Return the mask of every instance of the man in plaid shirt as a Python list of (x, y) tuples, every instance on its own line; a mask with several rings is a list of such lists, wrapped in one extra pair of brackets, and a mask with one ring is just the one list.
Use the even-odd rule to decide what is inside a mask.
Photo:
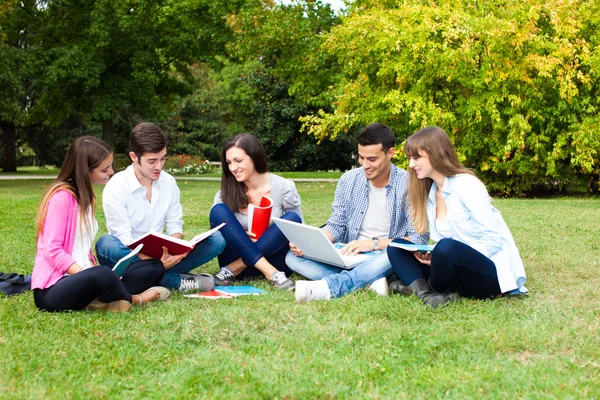
[(393, 272), (385, 249), (394, 238), (404, 238), (418, 244), (427, 244), (428, 236), (417, 233), (411, 223), (407, 192), (408, 173), (390, 163), (395, 151), (394, 146), (395, 136), (390, 128), (377, 122), (366, 127), (361, 133), (358, 139), (358, 154), (361, 167), (346, 172), (338, 182), (332, 207), (333, 213), (323, 229), (326, 236), (334, 243), (340, 242), (345, 244), (341, 250), (343, 255), (354, 255), (366, 252), (374, 252), (373, 256), (354, 265), (352, 269), (348, 270), (302, 257), (303, 251), (290, 242), (290, 250), (286, 257), (286, 263), (293, 271), (313, 281), (296, 281), (296, 302), (303, 302), (318, 300), (327, 300), (345, 295), (369, 284), (380, 295), (388, 295), (387, 281), (386, 277)]

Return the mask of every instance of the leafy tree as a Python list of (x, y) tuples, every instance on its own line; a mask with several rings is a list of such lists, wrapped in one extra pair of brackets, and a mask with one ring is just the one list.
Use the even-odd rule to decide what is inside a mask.
[(0, 4), (0, 89), (0, 129), (2, 133), (3, 154), (2, 161), (2, 168), (4, 172), (16, 172), (16, 151), (18, 135), (18, 127), (24, 125), (36, 98), (37, 84), (33, 74), (36, 57), (36, 46), (38, 39), (36, 35), (36, 29), (40, 21), (39, 11), (36, 1), (31, 0), (27, 1), (7, 1)]
[[(355, 147), (350, 137), (319, 141), (300, 132), (299, 117), (316, 111), (317, 107), (327, 107), (331, 102), (331, 93), (326, 89), (336, 82), (338, 67), (333, 57), (318, 51), (321, 45), (321, 36), (339, 21), (329, 6), (319, 1), (298, 1), (288, 5), (265, 4), (261, 7), (244, 9), (232, 23), (237, 36), (235, 41), (228, 46), (234, 60), (242, 60), (243, 67), (236, 69), (230, 62), (220, 74), (225, 85), (236, 94), (232, 104), (240, 115), (236, 119), (243, 122), (244, 130), (254, 134), (260, 138), (269, 156), (270, 168), (277, 170), (347, 169), (352, 163), (351, 154)], [(228, 78), (237, 74), (236, 80)]]
[(156, 119), (165, 118), (176, 96), (189, 93), (190, 74), (187, 69), (190, 64), (199, 60), (208, 60), (221, 51), (228, 36), (225, 15), (246, 2), (240, 1), (231, 2), (200, 0), (138, 0), (132, 1), (102, 0), (64, 1), (50, 2), (46, 11), (48, 15), (48, 37), (55, 38), (46, 44), (49, 66), (44, 78), (45, 90), (40, 102), (40, 109), (60, 106), (45, 122), (52, 124), (60, 123), (74, 111), (82, 112), (88, 120), (102, 122), (104, 139), (112, 142), (112, 127), (119, 114), (125, 112)]
[(478, 2), (455, 0), (423, 1), (414, 0), (398, 1), (357, 0), (348, 16), (328, 34), (322, 49), (336, 57), (343, 70), (343, 79), (333, 92), (337, 94), (333, 111), (324, 110), (304, 118), (306, 131), (317, 137), (326, 137), (372, 121), (386, 122), (403, 138), (425, 125), (439, 125), (448, 132), (468, 166), (477, 169), (493, 190), (503, 193), (520, 193), (542, 187), (562, 187), (591, 183), (591, 190), (598, 190), (600, 139), (598, 120), (598, 43), (597, 30), (600, 20), (599, 5), (593, 1), (519, 1), (513, 0)]

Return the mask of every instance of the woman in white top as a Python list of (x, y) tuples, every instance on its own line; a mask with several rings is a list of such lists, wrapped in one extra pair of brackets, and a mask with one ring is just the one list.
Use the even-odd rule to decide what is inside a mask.
[(491, 200), (483, 183), (475, 177), (472, 171), (461, 164), (447, 134), (439, 127), (425, 127), (407, 139), (404, 151), (409, 158), (409, 187), (408, 191), (413, 225), (418, 232), (423, 233), (429, 230), (431, 239), (437, 243), (431, 253), (412, 252), (393, 247), (388, 247), (388, 255), (395, 273), (400, 280), (389, 285), (392, 292), (406, 294), (414, 293), (434, 308), (456, 298), (455, 292), (462, 296), (482, 299), (494, 297), (504, 293), (526, 293), (524, 267), (513, 238), (498, 210), (491, 205)]
[(269, 197), (273, 203), (271, 217), (278, 217), (297, 222), (302, 222), (302, 214), (300, 206), (300, 197), (292, 181), (267, 172), (267, 158), (263, 146), (257, 138), (250, 134), (241, 134), (233, 137), (224, 146), (221, 153), (222, 174), (221, 189), (215, 196), (214, 205), (210, 213), (211, 228), (225, 222), (226, 224), (220, 231), (228, 244), (219, 258), (220, 270), (215, 276), (215, 285), (227, 285), (235, 278), (248, 277), (264, 275), (275, 287), (286, 290), (293, 290), (294, 284), (285, 276), (291, 272), (285, 263), (285, 257), (289, 249), (289, 242), (275, 224), (271, 224), (259, 239), (254, 234), (248, 231), (248, 205), (259, 205), (263, 196)]

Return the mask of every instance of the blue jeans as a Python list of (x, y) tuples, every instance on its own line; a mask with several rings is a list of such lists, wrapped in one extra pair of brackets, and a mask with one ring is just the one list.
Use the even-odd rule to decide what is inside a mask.
[[(220, 254), (225, 247), (225, 240), (220, 232), (216, 232), (196, 245), (192, 251), (182, 260), (177, 264), (166, 271), (159, 285), (171, 289), (179, 289), (181, 278), (180, 274), (188, 273), (199, 266), (204, 264), (211, 260)], [(132, 251), (120, 241), (117, 237), (110, 235), (103, 235), (98, 240), (96, 244), (96, 254), (101, 265), (107, 265), (112, 268), (118, 260)], [(134, 261), (140, 260), (136, 255)]]
[[(449, 290), (458, 293), (462, 296), (483, 299), (498, 296), (501, 292), (494, 262), (484, 255), (466, 244), (452, 239), (444, 238), (437, 243), (431, 255), (431, 266), (421, 264), (411, 252), (395, 247), (388, 247), (388, 254), (395, 273), (405, 285), (409, 285), (417, 279), (421, 278), (428, 279), (431, 288), (440, 294)], [(402, 239), (396, 239), (397, 242), (407, 242)]]
[(325, 279), (329, 287), (331, 297), (341, 297), (351, 292), (368, 285), (373, 282), (381, 278), (389, 276), (392, 272), (392, 267), (388, 259), (387, 253), (384, 251), (370, 259), (359, 263), (351, 270), (347, 270), (316, 261), (311, 260), (304, 257), (298, 257), (289, 251), (285, 260), (290, 269), (299, 274), (311, 280)]
[[(285, 262), (285, 257), (289, 249), (289, 242), (275, 224), (271, 224), (259, 239), (255, 243), (251, 240), (242, 226), (236, 218), (234, 213), (224, 204), (217, 204), (210, 210), (210, 224), (212, 228), (224, 222), (227, 224), (219, 230), (223, 235), (227, 244), (225, 250), (218, 256), (220, 267), (226, 266), (236, 260), (241, 258), (247, 267), (236, 278), (242, 278), (262, 276), (264, 275), (253, 266), (263, 257), (279, 271), (284, 271), (289, 277), (290, 271)], [(300, 223), (301, 219), (295, 212), (287, 212), (280, 218)]]

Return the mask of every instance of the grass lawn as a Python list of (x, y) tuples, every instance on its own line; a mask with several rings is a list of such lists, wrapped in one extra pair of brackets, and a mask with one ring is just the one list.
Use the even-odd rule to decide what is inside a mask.
[[(53, 314), (36, 311), (31, 293), (13, 297), (0, 297), (0, 399), (44, 398), (282, 398), (293, 399), (318, 398), (600, 398), (600, 199), (495, 200), (515, 237), (525, 262), (531, 294), (523, 299), (502, 298), (492, 301), (462, 300), (436, 311), (429, 310), (413, 297), (380, 298), (365, 289), (338, 300), (295, 305), (293, 293), (282, 293), (270, 288), (264, 280), (250, 283), (268, 290), (268, 295), (217, 301), (187, 299), (177, 292), (167, 301), (120, 314), (85, 312)], [(31, 273), (34, 257), (34, 218), (39, 200), (47, 181), (0, 181), (0, 270)], [(218, 182), (180, 181), (188, 237), (208, 228), (208, 213)], [(330, 183), (297, 183), (307, 222), (318, 226), (328, 218), (335, 185)], [(98, 212), (101, 234), (105, 232), (103, 213)], [(218, 270), (214, 260), (206, 268), (210, 273)]]
[(3, 175), (48, 175), (54, 177), (59, 173), (59, 169), (54, 166), (47, 166), (43, 168), (36, 166), (19, 166), (16, 173), (6, 173), (0, 172), (0, 176)]

